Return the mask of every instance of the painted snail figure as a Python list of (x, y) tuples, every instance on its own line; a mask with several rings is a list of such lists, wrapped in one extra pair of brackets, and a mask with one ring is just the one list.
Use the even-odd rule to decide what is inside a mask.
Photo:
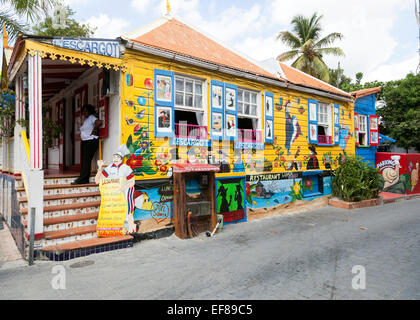
[(399, 170), (401, 166), (399, 162), (400, 156), (392, 156), (391, 159), (394, 160), (395, 166), (395, 168), (385, 168), (382, 172), (382, 176), (385, 182), (384, 186), (384, 190), (385, 189), (394, 185), (399, 182)]

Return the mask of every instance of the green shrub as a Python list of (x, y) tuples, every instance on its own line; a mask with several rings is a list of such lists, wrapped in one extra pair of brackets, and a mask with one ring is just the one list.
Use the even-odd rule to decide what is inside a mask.
[(340, 167), (335, 172), (335, 176), (333, 180), (332, 193), (333, 196), (348, 202), (354, 202), (377, 198), (379, 193), (380, 183), (380, 176), (376, 168), (369, 166), (358, 156), (346, 156)]

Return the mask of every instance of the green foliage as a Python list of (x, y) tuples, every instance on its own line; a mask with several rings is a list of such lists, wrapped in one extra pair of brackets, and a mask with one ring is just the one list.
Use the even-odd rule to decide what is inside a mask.
[(41, 23), (37, 24), (32, 27), (32, 33), (39, 36), (48, 36), (71, 37), (83, 37), (87, 38), (92, 36), (95, 30), (88, 25), (82, 24), (71, 18), (75, 13), (68, 5), (61, 5), (63, 9), (64, 23), (63, 21), (64, 28), (56, 28), (54, 24), (54, 17), (46, 17)]
[(381, 97), (387, 104), (376, 112), (381, 118), (383, 124), (380, 129), (383, 134), (388, 135), (397, 140), (397, 145), (403, 148), (407, 149), (411, 147), (415, 148), (420, 151), (420, 122), (420, 74), (415, 75), (410, 72), (404, 79), (388, 82), (382, 87)]
[(292, 26), (292, 32), (287, 31), (283, 31), (278, 34), (277, 38), (292, 49), (279, 55), (276, 59), (280, 62), (295, 59), (291, 66), (322, 80), (328, 82), (330, 81), (330, 76), (328, 68), (323, 60), (324, 55), (344, 56), (342, 49), (337, 47), (329, 47), (332, 43), (343, 38), (342, 34), (337, 32), (331, 33), (324, 37), (321, 36), (322, 28), (320, 22), (322, 16), (315, 13), (309, 18), (299, 15), (295, 16), (291, 22)]
[(348, 202), (354, 202), (378, 198), (379, 190), (381, 184), (380, 180), (380, 176), (376, 168), (369, 166), (358, 156), (349, 156), (347, 155), (341, 166), (336, 170), (332, 185), (332, 194), (333, 196)]
[(5, 25), (8, 34), (11, 39), (17, 38), (18, 34), (23, 33), (26, 26), (27, 21), (32, 22), (41, 18), (41, 14), (46, 14), (49, 8), (50, 8), (57, 2), (54, 0), (1, 0), (0, 3), (3, 6), (0, 10), (0, 25)]
[(58, 139), (62, 130), (62, 126), (56, 123), (52, 120), (48, 118), (44, 118), (43, 121), (43, 144), (45, 148), (49, 148), (54, 146), (55, 139)]
[(13, 136), (14, 134), (15, 120), (14, 122), (15, 116), (15, 102), (14, 95), (15, 95), (14, 91), (7, 89), (2, 89), (0, 96), (0, 103), (1, 107), (0, 112), (0, 138), (1, 140), (9, 138)]

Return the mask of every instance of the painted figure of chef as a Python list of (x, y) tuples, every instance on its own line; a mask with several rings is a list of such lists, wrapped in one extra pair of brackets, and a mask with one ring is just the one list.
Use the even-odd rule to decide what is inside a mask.
[(119, 148), (113, 155), (113, 163), (104, 169), (103, 167), (104, 165), (103, 160), (98, 160), (98, 172), (95, 178), (95, 182), (99, 183), (102, 178), (123, 178), (122, 191), (126, 199), (127, 203), (127, 212), (124, 223), (123, 229), (127, 231), (127, 233), (133, 233), (136, 229), (134, 222), (133, 216), (134, 208), (134, 189), (135, 181), (134, 177), (135, 175), (133, 170), (127, 165), (123, 163), (124, 157), (130, 153), (126, 145), (124, 144), (119, 147)]

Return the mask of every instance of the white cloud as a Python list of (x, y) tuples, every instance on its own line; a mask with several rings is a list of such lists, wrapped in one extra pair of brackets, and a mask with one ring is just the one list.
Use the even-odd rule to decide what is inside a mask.
[(315, 7), (313, 1), (307, 0), (296, 1), (286, 0), (275, 0), (272, 6), (272, 20), (276, 19), (283, 26), (282, 30), (289, 29), (291, 19), (298, 14), (309, 16), (316, 11), (324, 16), (321, 22), (324, 29), (322, 33), (326, 35), (331, 32), (341, 32), (345, 38), (341, 41), (337, 41), (334, 45), (342, 48), (346, 55), (345, 57), (326, 57), (325, 61), (332, 67), (336, 67), (339, 60), (346, 74), (354, 78), (355, 73), (360, 71), (365, 74), (365, 79), (370, 78), (375, 71), (392, 57), (398, 45), (398, 40), (392, 34), (399, 12), (411, 7), (410, 1), (392, 0), (364, 0), (340, 1), (339, 6), (335, 0), (318, 0)]
[(401, 79), (405, 77), (409, 72), (415, 73), (419, 62), (419, 58), (417, 54), (412, 57), (403, 61), (391, 64), (383, 64), (379, 66), (374, 70), (368, 74), (368, 76), (363, 78), (363, 82), (375, 81), (373, 80), (387, 81)]
[(151, 0), (132, 0), (130, 4), (133, 7), (140, 13), (144, 14), (145, 13), (148, 11), (149, 7), (151, 4)]
[(91, 27), (97, 28), (95, 32), (94, 37), (101, 38), (115, 38), (125, 33), (127, 28), (129, 24), (126, 20), (119, 18), (111, 18), (106, 14), (101, 13), (99, 16), (93, 16), (83, 23), (88, 23)]

